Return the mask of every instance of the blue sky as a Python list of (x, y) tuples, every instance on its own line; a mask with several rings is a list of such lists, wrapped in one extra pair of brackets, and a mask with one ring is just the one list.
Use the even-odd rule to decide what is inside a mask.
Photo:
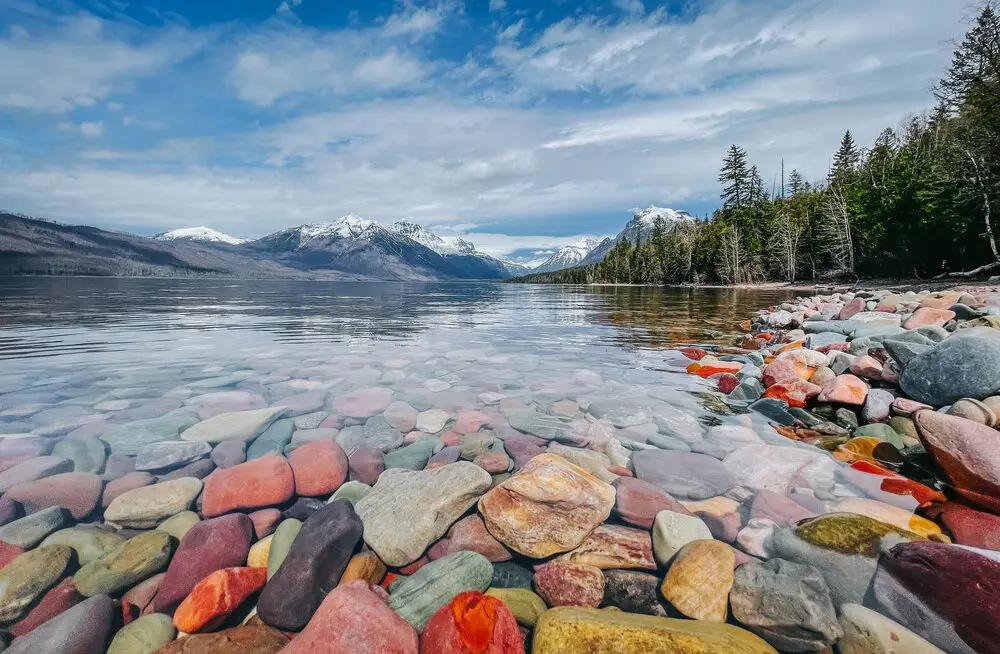
[(716, 171), (725, 148), (734, 141), (747, 147), (769, 181), (779, 172), (780, 160), (819, 180), (844, 129), (851, 128), (862, 143), (930, 103), (930, 86), (948, 64), (951, 40), (963, 34), (972, 5), (959, 0), (694, 0), (660, 3), (637, 0), (592, 1), (446, 0), (432, 2), (319, 0), (0, 1), (0, 208), (145, 234), (202, 224), (239, 236), (256, 237), (291, 225), (328, 220), (353, 212), (387, 223), (407, 217), (446, 234), (465, 234), (482, 249), (498, 255), (530, 257), (586, 236), (616, 233), (635, 208), (657, 203), (702, 215), (717, 205)]

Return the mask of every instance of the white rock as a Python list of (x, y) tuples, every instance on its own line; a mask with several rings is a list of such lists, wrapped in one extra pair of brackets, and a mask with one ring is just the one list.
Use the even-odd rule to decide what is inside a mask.
[(246, 442), (250, 441), (264, 431), (277, 419), (285, 413), (285, 407), (280, 406), (254, 410), (223, 413), (197, 423), (185, 430), (180, 436), (181, 440), (217, 443), (227, 440), (238, 439)]
[(706, 524), (700, 518), (666, 510), (657, 513), (654, 519), (652, 534), (654, 557), (659, 565), (666, 566), (675, 555), (687, 544), (696, 540), (713, 539), (711, 532)]
[(845, 635), (838, 641), (838, 648), (841, 654), (945, 654), (941, 650), (906, 628), (876, 612), (857, 604), (848, 603), (841, 606), (840, 623)]
[(449, 418), (448, 412), (438, 409), (431, 409), (418, 414), (416, 420), (416, 426), (419, 431), (430, 434), (435, 434), (439, 432), (443, 429)]

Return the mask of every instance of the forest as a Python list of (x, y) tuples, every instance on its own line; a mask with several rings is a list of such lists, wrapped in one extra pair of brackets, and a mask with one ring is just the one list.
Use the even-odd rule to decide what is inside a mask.
[(871, 278), (974, 278), (1000, 273), (1000, 259), (993, 224), (1000, 207), (1000, 19), (992, 2), (983, 5), (963, 40), (956, 45), (948, 72), (934, 87), (934, 109), (911, 117), (899, 128), (886, 128), (868, 147), (861, 147), (849, 131), (844, 133), (825, 181), (811, 182), (791, 168), (779, 188), (769, 192), (748, 151), (733, 144), (726, 153), (719, 174), (721, 207), (708, 219), (669, 230), (659, 221), (648, 237), (634, 244), (623, 240), (599, 264), (527, 276), (517, 280), (543, 283), (742, 284), (776, 281), (798, 282)]

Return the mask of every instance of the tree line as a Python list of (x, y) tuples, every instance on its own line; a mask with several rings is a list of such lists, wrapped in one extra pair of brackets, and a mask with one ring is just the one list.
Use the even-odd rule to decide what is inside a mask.
[(992, 2), (984, 4), (963, 40), (956, 46), (947, 75), (934, 86), (935, 109), (912, 117), (897, 128), (887, 128), (865, 149), (858, 145), (849, 130), (843, 136), (825, 180), (811, 183), (793, 168), (777, 190), (769, 192), (745, 148), (731, 145), (720, 169), (721, 203), (710, 219), (669, 227), (659, 218), (651, 231), (634, 243), (623, 240), (596, 265), (528, 276), (525, 281), (564, 283), (713, 283), (734, 284), (779, 281), (854, 279), (862, 277), (924, 278), (981, 276), (1000, 270), (1000, 255), (993, 226), (1000, 207), (1000, 18)]

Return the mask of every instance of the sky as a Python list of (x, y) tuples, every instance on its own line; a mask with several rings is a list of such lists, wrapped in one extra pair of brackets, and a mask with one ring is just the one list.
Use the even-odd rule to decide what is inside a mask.
[(778, 183), (781, 161), (813, 180), (825, 177), (831, 155), (846, 128), (864, 145), (881, 131), (932, 105), (931, 86), (947, 67), (953, 41), (963, 35), (975, 7), (963, 0), (548, 0), (446, 0), (423, 2), (400, 0), (46, 0), (0, 0), (0, 209), (146, 235), (203, 224), (238, 237), (256, 237), (302, 223), (329, 221), (353, 212), (387, 224), (405, 217), (444, 234), (463, 234), (483, 251), (517, 260), (533, 259), (582, 237), (616, 234), (637, 208), (657, 204), (704, 215), (718, 206), (717, 170), (730, 143), (743, 145), (770, 184)]

